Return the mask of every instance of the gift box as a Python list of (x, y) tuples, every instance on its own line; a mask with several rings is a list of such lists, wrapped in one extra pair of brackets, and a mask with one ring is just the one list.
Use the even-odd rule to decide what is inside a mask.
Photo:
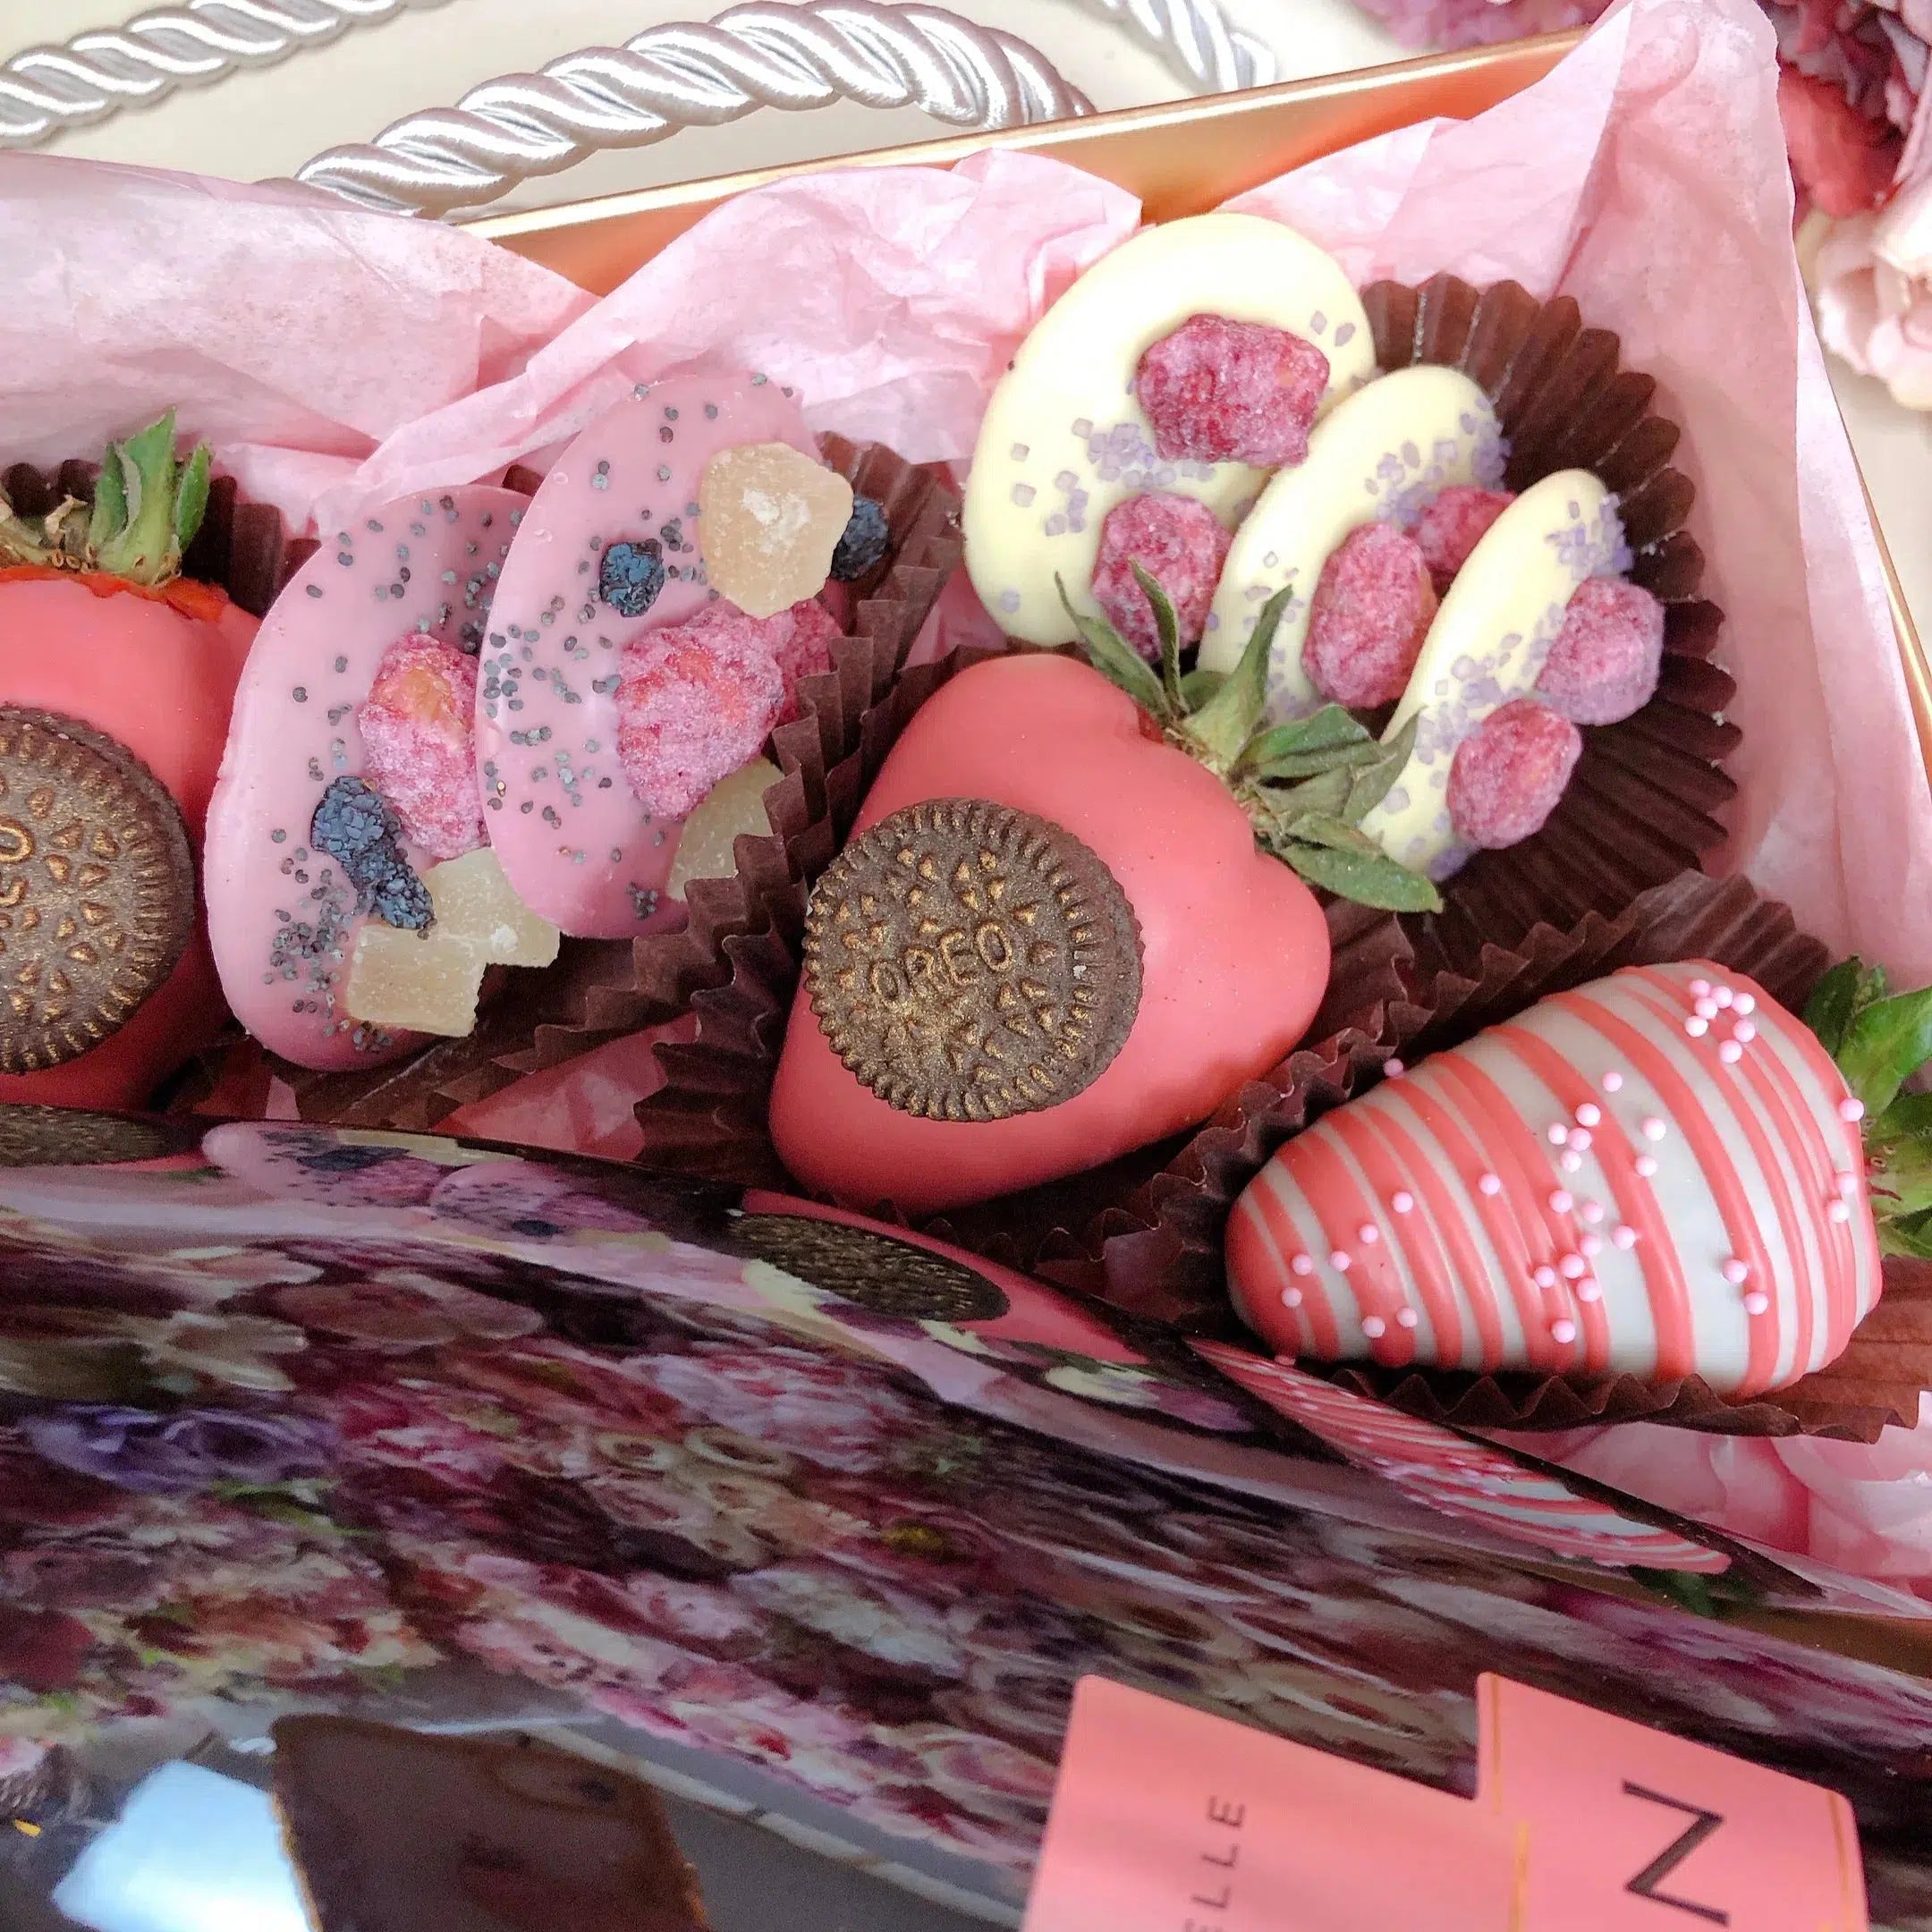
[[(1748, 1541), (1635, 1495), (1609, 1458), (1590, 1476), (1309, 1377), (1224, 1339), (1192, 1339), (986, 1257), (793, 1196), (455, 1138), (312, 1123), (15, 1112), (5, 1117), (0, 1224), (10, 1316), (0, 1350), (0, 1730), (89, 1758), (218, 1730), (250, 1744), (283, 1712), (320, 1708), (447, 1729), (523, 1724), (643, 1767), (664, 1788), (983, 1916), (1015, 1923), (1040, 1840), (1073, 1684), (1095, 1674), (1450, 1792), (1475, 1789), (1478, 1674), (1493, 1671), (1830, 1785), (1853, 1804), (1875, 1919), (1932, 1927), (1926, 1755), (1932, 1658), (1919, 1597), (1765, 1538)], [(992, 221), (1064, 164), (1084, 171), (1088, 221), (1045, 235), (979, 316), (989, 342), (1129, 226), (1258, 191), (1339, 249), (1358, 280), (1457, 270), (1555, 286), (1571, 251), (1545, 236), (1532, 262), (1499, 231), (1487, 262), (1431, 259), (1426, 194), (1409, 195), (1429, 146), (1575, 57), (1579, 88), (1722, 91), (1735, 73), (1657, 0), (1600, 32), (1208, 102), (869, 157), (884, 206), (898, 170), (974, 162), (962, 216)], [(432, 480), (454, 447), (512, 462), (568, 431), (625, 337), (506, 263), (476, 303), (453, 271), (439, 292), (470, 354), (399, 363), (382, 394), (312, 386), (250, 435), (244, 480), (294, 514)], [(1926, 729), (1926, 667), (1899, 602), (1895, 690), (1854, 648), (1885, 612), (1885, 578), (1844, 449), (1801, 412), (1829, 405), (1793, 275), (1779, 345), (1800, 415), (1771, 430), (1817, 455), (1777, 521), (1830, 563), (1808, 588), (1795, 551), (1756, 590), (1741, 580), (1754, 506), (1720, 490), (1716, 595), (1756, 641), (1795, 583), (1804, 639), (1868, 674), (1832, 715), (1877, 727), (1902, 692)], [(1878, 812), (1806, 818), (1764, 777), (1803, 752), (1803, 716), (1759, 716), (1744, 829), (1823, 936), (1925, 964), (1921, 894), (1854, 869), (1860, 837), (1902, 837), (1914, 866), (1922, 798), (1900, 818), (1896, 730), (1861, 775)], [(812, 202), (822, 172), (804, 169), (474, 224), (480, 233), (601, 293), (756, 185)], [(875, 418), (835, 424), (930, 461), (962, 452), (906, 444), (910, 394), (956, 438), (976, 404), (911, 359)], [(1618, 182), (1644, 179), (1635, 140), (1570, 212), (1576, 250)], [(1646, 325), (1640, 289), (1619, 326), (1669, 385), (1679, 344)], [(370, 217), (331, 212), (363, 267), (406, 250)], [(1531, 91), (1509, 134), (1523, 152), (1556, 111)], [(1267, 189), (1290, 168), (1367, 140), (1299, 185)], [(1837, 840), (1844, 879), (1818, 886)]]

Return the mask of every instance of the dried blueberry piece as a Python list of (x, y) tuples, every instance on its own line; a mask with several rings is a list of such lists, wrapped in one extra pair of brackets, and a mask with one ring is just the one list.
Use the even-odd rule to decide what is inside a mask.
[(399, 864), (368, 889), (368, 910), (390, 927), (425, 932), (434, 921), (433, 905), (428, 890), (420, 878), (405, 865)]
[(852, 581), (866, 574), (884, 558), (890, 546), (890, 530), (882, 504), (866, 496), (855, 496), (851, 518), (835, 549), (828, 574), (836, 581)]
[(395, 926), (422, 931), (433, 921), (433, 909), (428, 890), (404, 860), (401, 850), (402, 826), (397, 816), (376, 791), (359, 777), (343, 777), (331, 782), (322, 795), (310, 823), (309, 843), (335, 860), (357, 893), (359, 907)]
[(657, 597), (665, 580), (661, 547), (657, 538), (614, 542), (606, 548), (600, 566), (598, 589), (601, 599), (625, 618), (643, 617)]

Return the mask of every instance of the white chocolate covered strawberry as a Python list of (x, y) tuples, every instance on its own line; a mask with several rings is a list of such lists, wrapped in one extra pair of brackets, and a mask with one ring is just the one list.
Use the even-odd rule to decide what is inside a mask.
[(1784, 1386), (1836, 1358), (1881, 1292), (1880, 1250), (1919, 1252), (1926, 1241), (1925, 1100), (1899, 1093), (1902, 1078), (1926, 1058), (1928, 996), (1883, 998), (1883, 978), (1849, 962), (1826, 978), (1801, 1022), (1746, 979), (1704, 962), (1632, 968), (1551, 998), (1336, 1109), (1284, 1147), (1235, 1204), (1225, 1248), (1231, 1292), (1242, 1317), (1283, 1354), (1484, 1371), (1509, 1368), (1575, 1377), (1625, 1372), (1665, 1382), (1696, 1374), (1721, 1392), (1749, 1395)]

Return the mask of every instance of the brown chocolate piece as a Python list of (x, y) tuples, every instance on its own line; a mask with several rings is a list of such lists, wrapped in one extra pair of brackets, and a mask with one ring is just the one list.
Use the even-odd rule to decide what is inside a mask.
[(114, 741), (80, 724), (46, 713), (0, 706), (0, 1072), (25, 1073), (62, 1063), (96, 1046), (117, 1030), (172, 972), (194, 932), (195, 886), (191, 850), (178, 807), (148, 769)]
[(275, 1787), (287, 1842), (318, 1932), (480, 1932), (483, 1926), (528, 1932), (706, 1932), (696, 1874), (681, 1854), (658, 1796), (638, 1778), (519, 1733), (462, 1737), (429, 1734), (353, 1719), (304, 1716), (275, 1723)]
[(906, 1241), (890, 1240), (863, 1229), (802, 1215), (756, 1214), (742, 1216), (733, 1224), (733, 1235), (764, 1260), (806, 1283), (880, 1314), (953, 1323), (996, 1320), (1009, 1311), (1005, 1292), (978, 1270), (951, 1258)]
[(1140, 996), (1140, 940), (1131, 908), (1117, 881), (1089, 847), (1053, 823), (986, 801), (936, 799), (903, 808), (850, 843), (817, 884), (808, 912), (803, 946), (804, 986), (835, 1052), (870, 1089), (900, 1111), (931, 1119), (990, 1121), (1054, 1106), (1083, 1091), (1112, 1061), (1130, 1033)]

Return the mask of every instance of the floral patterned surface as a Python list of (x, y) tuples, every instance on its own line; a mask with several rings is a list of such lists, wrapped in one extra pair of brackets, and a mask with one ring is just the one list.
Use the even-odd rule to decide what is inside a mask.
[[(744, 1234), (736, 1196), (519, 1160), (445, 1141), (258, 1125), (213, 1129), (199, 1149), (107, 1166), (13, 1168), (0, 1182), (0, 1734), (65, 1738), (210, 1699), (380, 1701), (440, 1661), (464, 1658), (656, 1737), (754, 1764), (883, 1829), (944, 1845), (1019, 1882), (1035, 1854), (1072, 1682), (1094, 1671), (1412, 1776), (1466, 1789), (1473, 1777), (1474, 1677), (1491, 1668), (1826, 1780), (1858, 1805), (1882, 1901), (1909, 1903), (1928, 1791), (1932, 1684), (1539, 1575), (1399, 1525), (1368, 1473), (1259, 1446), (1237, 1390), (1137, 1355), (1051, 1291), (1002, 1274), (991, 1320), (946, 1321), (904, 1307), (902, 1281), (871, 1298), (853, 1257), (895, 1252), (878, 1233), (839, 1251), (843, 1293), (818, 1289)], [(1274, 1503), (1151, 1467), (1162, 1436), (1265, 1465)]]

